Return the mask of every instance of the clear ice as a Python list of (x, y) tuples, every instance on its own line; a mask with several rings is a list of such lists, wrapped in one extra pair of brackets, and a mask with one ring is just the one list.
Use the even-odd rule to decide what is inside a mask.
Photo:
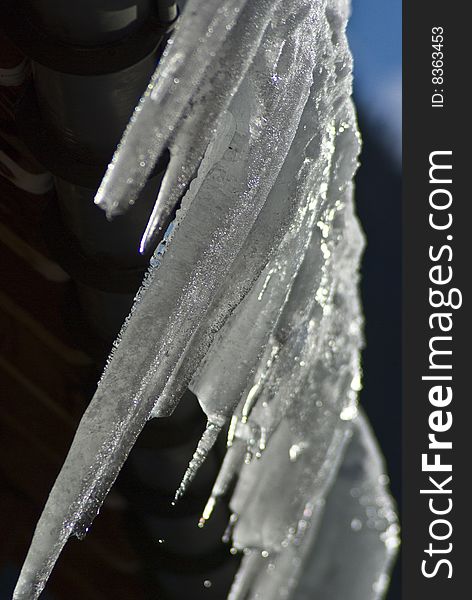
[(352, 183), (360, 144), (351, 97), (351, 58), (344, 33), (350, 7), (348, 0), (188, 0), (178, 25), (116, 151), (95, 200), (110, 216), (125, 211), (135, 201), (161, 153), (168, 147), (172, 156), (139, 250), (144, 251), (176, 209), (176, 216), (154, 255), (144, 281), (112, 351), (106, 367), (42, 513), (14, 593), (14, 600), (33, 600), (39, 596), (62, 549), (71, 535), (84, 536), (143, 427), (150, 418), (170, 416), (188, 386), (196, 395), (209, 422), (175, 496), (182, 496), (222, 428), (227, 432), (227, 453), (199, 525), (209, 519), (215, 503), (237, 481), (229, 504), (233, 515), (226, 535), (244, 558), (227, 598), (263, 600), (319, 598), (366, 600), (380, 598), (387, 587), (389, 569), (398, 543), (398, 526), (377, 446), (356, 401), (361, 385), (359, 354), (362, 343), (362, 319), (357, 287), (363, 239), (353, 208)]

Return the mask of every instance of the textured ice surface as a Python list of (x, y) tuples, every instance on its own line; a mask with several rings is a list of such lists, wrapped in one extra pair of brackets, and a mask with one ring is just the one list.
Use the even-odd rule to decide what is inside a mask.
[[(117, 341), (39, 521), (13, 598), (27, 600), (38, 597), (69, 535), (84, 536), (147, 419), (170, 415), (188, 386), (195, 392), (209, 422), (176, 495), (183, 494), (223, 427), (228, 433), (228, 450), (200, 524), (209, 518), (215, 503), (237, 479), (230, 505), (233, 513), (226, 536), (245, 556), (228, 598), (273, 600), (290, 596), (309, 561), (313, 583), (302, 577), (296, 592), (302, 599), (311, 585), (323, 599), (376, 598), (380, 594), (396, 542), (394, 511), (381, 481), (378, 452), (356, 407), (360, 381), (359, 358), (362, 322), (357, 289), (359, 259), (363, 242), (352, 204), (352, 178), (356, 167), (359, 142), (351, 99), (351, 60), (344, 33), (349, 8), (345, 0), (204, 0), (189, 0), (164, 56), (134, 114), (95, 199), (112, 216), (133, 204), (160, 154), (168, 147), (172, 157), (141, 245), (142, 251), (177, 206), (176, 217), (151, 261), (150, 268)], [(345, 499), (348, 486), (362, 490), (371, 520), (365, 522), (357, 501)], [(355, 595), (350, 596), (355, 571), (359, 583)], [(352, 564), (346, 552), (356, 552)]]
[(399, 544), (399, 527), (394, 507), (386, 489), (387, 479), (379, 450), (364, 416), (360, 413), (353, 423), (353, 430), (336, 479), (326, 499), (323, 517), (317, 529), (307, 536), (306, 549), (306, 563), (293, 598), (297, 600), (310, 600), (315, 597), (331, 600), (345, 597), (348, 589), (351, 600), (376, 600), (383, 597), (389, 583), (388, 573)]

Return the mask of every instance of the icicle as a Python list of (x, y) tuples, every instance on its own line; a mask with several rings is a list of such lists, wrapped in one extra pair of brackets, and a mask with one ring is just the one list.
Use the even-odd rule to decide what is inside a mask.
[[(351, 312), (356, 313), (359, 307), (353, 300), (356, 282), (349, 279), (338, 283), (338, 304), (321, 336), (322, 344), (313, 346), (313, 332), (303, 330), (301, 336), (289, 336), (285, 343), (290, 352), (280, 355), (276, 364), (279, 374), (271, 407), (265, 408), (259, 403), (251, 416), (251, 421), (273, 428), (265, 413), (275, 420), (277, 427), (264, 454), (258, 462), (243, 467), (231, 504), (232, 509), (240, 514), (241, 518), (235, 531), (235, 538), (239, 546), (263, 547), (269, 550), (279, 551), (293, 521), (297, 521), (297, 513), (305, 503), (306, 494), (313, 494), (313, 486), (322, 498), (343, 443), (347, 422), (340, 419), (340, 407), (351, 401), (351, 385), (360, 339), (356, 330), (348, 331), (342, 321), (351, 322)], [(304, 449), (295, 462), (290, 461), (290, 449), (302, 440)], [(298, 491), (295, 497), (289, 498), (281, 492), (281, 485)], [(345, 260), (357, 260), (355, 253), (338, 263), (342, 270)], [(314, 401), (310, 401), (313, 397), (324, 398), (319, 408)], [(310, 358), (310, 353), (321, 356), (314, 365)], [(341, 244), (338, 255), (341, 260), (346, 250)], [(326, 411), (325, 402), (332, 403), (332, 410)], [(339, 340), (335, 351), (333, 351), (333, 340)], [(341, 328), (345, 339), (338, 333)], [(294, 340), (298, 345), (292, 347)]]
[[(55, 528), (58, 543), (53, 545), (57, 554), (50, 556), (45, 545), (44, 564), (39, 557), (40, 534), (34, 539), (29, 560), (34, 561), (34, 575), (44, 581), (68, 536), (68, 531), (61, 528), (64, 522), (73, 524), (80, 519), (81, 512), (92, 494), (102, 500), (114, 480), (134, 441), (150, 415), (158, 397), (157, 411), (162, 415), (170, 414), (179, 398), (168, 385), (185, 349), (223, 282), (228, 280), (232, 263), (238, 255), (276, 178), (280, 163), (294, 136), (299, 116), (296, 111), (291, 116), (290, 126), (286, 123), (283, 141), (278, 133), (277, 154), (268, 162), (264, 151), (264, 165), (266, 177), (244, 189), (244, 202), (235, 213), (235, 198), (215, 192), (215, 182), (220, 183), (221, 171), (214, 170), (201, 186), (199, 196), (187, 209), (185, 216), (175, 230), (159, 269), (158, 280), (151, 274), (138, 298), (131, 317), (124, 328), (94, 398), (78, 431), (64, 468), (51, 494), (50, 503), (56, 507), (53, 512), (47, 506), (39, 526), (49, 531)], [(241, 163), (235, 163), (233, 156), (224, 172), (226, 186), (229, 172), (233, 174), (235, 187), (241, 176), (252, 178), (254, 174), (247, 171), (243, 151)], [(307, 79), (295, 72), (292, 76), (295, 86), (289, 77), (284, 92), (295, 94), (302, 107), (304, 100), (299, 88), (308, 85)], [(268, 131), (258, 141), (264, 149), (273, 147), (273, 132)], [(214, 329), (214, 321), (206, 320), (202, 329), (203, 336)], [(240, 99), (233, 108), (248, 113), (250, 107)], [(227, 314), (231, 309), (223, 295), (220, 302)], [(214, 318), (225, 317), (222, 309)], [(241, 286), (238, 279), (234, 284), (234, 290)], [(195, 286), (202, 292), (195, 296)], [(170, 392), (163, 396), (164, 386)], [(174, 386), (183, 384), (174, 379)], [(30, 567), (25, 565), (25, 574)]]
[(162, 229), (175, 208), (178, 200), (168, 194), (168, 182), (170, 178), (169, 173), (169, 168), (172, 168), (172, 157), (169, 166), (164, 177), (154, 206), (140, 243), (139, 250), (140, 254), (145, 254), (151, 246), (158, 232)]
[[(192, 0), (185, 9), (152, 79), (129, 124), (98, 191), (94, 202), (105, 208), (109, 217), (122, 212), (135, 201), (140, 190), (144, 185), (166, 143), (172, 135), (200, 84), (208, 67), (214, 60), (226, 38), (230, 36), (236, 19), (246, 0)], [(208, 43), (200, 42), (206, 38)]]
[(248, 393), (245, 401), (243, 406), (241, 419), (242, 423), (246, 423), (251, 410), (258, 398), (261, 392), (261, 384), (262, 383), (258, 382), (252, 386)]
[[(336, 273), (355, 264), (362, 247), (362, 240), (356, 226), (349, 226), (340, 242), (335, 234), (336, 230), (333, 226), (330, 256), (324, 259), (320, 246), (326, 243), (318, 226), (313, 232), (302, 263), (267, 347), (254, 378), (255, 384), (248, 396), (247, 405), (242, 411), (247, 412), (255, 405), (253, 397), (256, 391), (257, 399), (254, 420), (264, 432), (264, 445), (266, 445), (291, 404), (299, 383), (313, 367), (313, 358), (330, 351), (327, 329), (334, 323), (340, 323), (338, 329), (348, 331), (344, 324), (350, 321), (344, 315), (352, 314), (353, 322), (359, 310), (358, 301), (354, 302), (355, 294), (355, 280), (347, 293), (350, 305), (338, 312), (342, 319), (335, 320), (331, 302), (338, 280)], [(336, 219), (338, 223), (335, 228), (344, 228), (344, 219), (340, 220), (334, 199), (346, 215), (346, 222), (351, 224), (352, 212), (349, 187), (341, 192), (338, 180), (333, 177), (327, 188), (327, 199), (333, 201), (335, 208), (329, 205), (328, 216), (323, 216), (325, 230)], [(357, 348), (360, 344), (360, 335), (345, 336), (347, 348)], [(342, 146), (335, 149), (335, 156), (341, 154)], [(341, 113), (339, 118), (346, 122), (347, 117)], [(341, 371), (334, 376), (341, 377)], [(328, 345), (325, 351), (322, 344)], [(274, 347), (277, 351), (275, 361)], [(337, 336), (331, 333), (333, 339)]]
[(198, 444), (195, 452), (188, 466), (178, 490), (176, 491), (174, 500), (177, 501), (186, 491), (191, 482), (206, 459), (216, 440), (222, 428), (222, 425), (212, 422), (208, 422), (205, 430)]
[(226, 493), (233, 479), (239, 471), (244, 459), (245, 451), (245, 444), (238, 439), (235, 444), (228, 448), (219, 471), (217, 478), (214, 484), (209, 498), (199, 521), (199, 527), (203, 527), (211, 515), (218, 499)]
[(236, 429), (238, 422), (238, 416), (234, 414), (231, 418), (230, 424), (228, 429), (227, 440), (227, 446), (228, 448), (232, 446), (234, 440)]
[(214, 508), (216, 504), (216, 497), (212, 495), (211, 495), (206, 504), (198, 523), (199, 528), (203, 528), (205, 524), (210, 518), (212, 514)]
[(228, 595), (227, 600), (245, 600), (247, 594), (254, 580), (260, 571), (264, 560), (259, 551), (253, 550), (247, 550), (244, 554), (240, 567)]
[[(219, 58), (206, 64), (205, 75), (201, 81), (195, 72), (189, 73), (187, 67), (181, 75), (174, 75), (173, 83), (181, 88), (178, 101), (185, 102), (187, 83), (194, 78), (195, 86), (187, 101), (190, 105), (174, 135), (174, 127), (167, 124), (167, 135), (162, 136), (164, 144), (170, 134), (171, 160), (153, 211), (140, 245), (140, 251), (145, 253), (158, 227), (172, 211), (193, 177), (214, 134), (221, 115), (227, 108), (231, 99), (238, 88), (257, 49), (274, 7), (274, 2), (259, 0), (257, 6), (250, 3), (244, 8), (244, 0), (226, 0), (222, 5), (212, 6), (215, 18), (207, 24), (206, 37), (211, 33), (211, 55)], [(123, 151), (119, 148), (97, 194), (96, 203), (105, 207), (109, 215), (122, 211), (123, 202), (134, 202), (150, 171), (149, 167), (155, 159), (140, 160), (139, 165), (127, 162), (128, 176), (126, 180), (130, 194), (123, 196), (123, 176), (118, 185), (112, 181)], [(120, 146), (130, 148), (132, 143), (142, 143), (145, 132), (138, 128), (139, 119), (149, 121), (149, 115), (144, 114), (147, 98), (145, 94), (141, 108), (143, 113), (136, 116), (134, 124), (142, 136), (137, 141), (133, 135), (133, 121), (128, 129)], [(155, 73), (156, 84), (149, 96), (160, 105), (155, 118), (157, 123), (165, 123), (165, 117), (162, 113), (164, 103), (160, 71), (160, 66)], [(159, 137), (156, 131), (154, 138), (148, 139), (147, 153), (158, 156), (158, 151), (162, 152), (161, 145), (155, 146)], [(179, 41), (181, 24), (169, 51), (170, 56)], [(193, 62), (198, 64), (201, 59), (196, 51), (196, 56), (192, 56)], [(243, 46), (246, 50), (243, 56), (236, 49)], [(192, 21), (194, 37), (198, 33)]]
[[(189, 187), (189, 178), (183, 177), (187, 174), (184, 162), (188, 152), (179, 148), (179, 142), (175, 141), (172, 146), (171, 158), (160, 188), (157, 198), (140, 244), (140, 253), (145, 254), (158, 231), (162, 229), (177, 204)], [(206, 157), (196, 156), (192, 168), (196, 171), (191, 173), (192, 179), (197, 173), (197, 167), (200, 182), (217, 161), (221, 159), (230, 144), (235, 132), (235, 121), (231, 114), (227, 111), (220, 115), (218, 133), (206, 149)], [(177, 138), (183, 138), (182, 144), (191, 137), (191, 132), (187, 132), (185, 128), (177, 133)], [(189, 204), (195, 196), (198, 189), (193, 188), (186, 193), (185, 204)]]
[[(224, 285), (225, 293), (218, 298), (218, 303), (212, 307), (213, 322), (221, 323), (223, 319), (222, 315), (224, 311), (230, 312), (241, 301), (260, 273), (272, 250), (277, 247), (283, 236), (291, 228), (296, 233), (300, 233), (300, 225), (303, 221), (303, 215), (315, 209), (316, 203), (310, 195), (318, 187), (324, 185), (316, 174), (320, 171), (327, 172), (329, 168), (328, 151), (332, 142), (328, 140), (325, 145), (326, 152), (314, 151), (319, 145), (316, 134), (311, 130), (311, 124), (322, 118), (322, 105), (319, 101), (319, 90), (313, 90), (301, 118), (297, 132), (297, 142), (292, 145), (278, 177), (252, 229), (244, 246), (227, 277)], [(173, 379), (185, 387), (195, 368), (193, 365), (200, 361), (209, 345), (205, 327), (201, 327), (194, 335), (186, 356), (178, 370), (172, 375)], [(166, 414), (158, 404), (152, 416), (162, 416)], [(292, 172), (299, 172), (299, 178), (292, 177)], [(320, 115), (316, 112), (315, 107), (320, 110)], [(287, 202), (287, 197), (294, 199)], [(311, 149), (307, 154), (306, 148)]]

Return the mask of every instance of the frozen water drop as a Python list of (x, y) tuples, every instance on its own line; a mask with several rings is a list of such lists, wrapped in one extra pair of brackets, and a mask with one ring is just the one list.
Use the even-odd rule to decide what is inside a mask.
[(347, 421), (353, 420), (357, 416), (358, 412), (357, 406), (355, 405), (350, 405), (346, 407), (341, 411), (340, 417), (342, 420)]
[(362, 528), (362, 522), (360, 519), (356, 518), (353, 518), (351, 522), (351, 529), (356, 532), (361, 530)]

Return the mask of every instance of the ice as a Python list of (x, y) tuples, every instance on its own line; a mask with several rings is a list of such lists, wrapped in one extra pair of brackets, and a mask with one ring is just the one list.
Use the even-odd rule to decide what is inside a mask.
[(216, 441), (218, 435), (221, 430), (221, 425), (210, 421), (207, 425), (194, 454), (185, 473), (181, 483), (175, 495), (174, 501), (176, 501), (183, 495), (196, 474), (199, 468), (204, 461)]
[(294, 595), (294, 600), (309, 600), (315, 596), (328, 599), (343, 598), (347, 589), (351, 600), (377, 600), (383, 597), (388, 585), (390, 567), (399, 545), (399, 527), (394, 506), (386, 489), (387, 479), (379, 450), (364, 416), (360, 415), (354, 422), (353, 437), (349, 444), (336, 480), (326, 500), (326, 505), (320, 527), (307, 547), (307, 564)]
[[(260, 428), (265, 427), (272, 432), (273, 439), (266, 438), (267, 448), (258, 460), (244, 466), (231, 502), (231, 509), (241, 515), (236, 529), (233, 543), (237, 547), (256, 547), (270, 551), (279, 551), (297, 522), (307, 498), (317, 495), (324, 496), (337, 459), (340, 455), (348, 421), (339, 418), (343, 409), (353, 401), (351, 383), (355, 374), (359, 336), (357, 329), (350, 331), (338, 325), (340, 318), (350, 322), (350, 306), (346, 303), (352, 299), (352, 289), (343, 290), (341, 283), (336, 288), (337, 302), (333, 301), (335, 317), (330, 319), (316, 361), (308, 362), (307, 355), (313, 342), (310, 330), (305, 332), (303, 345), (298, 346), (297, 354), (300, 358), (298, 366), (292, 365), (292, 373), (288, 372), (284, 356), (274, 363), (273, 370), (285, 373), (285, 377), (277, 377), (278, 385), (269, 404), (250, 416), (249, 422), (254, 420)], [(294, 490), (293, 494), (283, 494), (284, 488)], [(355, 282), (350, 280), (348, 285), (354, 288)]]
[[(345, 140), (333, 151), (336, 138), (350, 136), (350, 143), (355, 148), (358, 142), (351, 106), (343, 106), (342, 110), (332, 111), (332, 125), (315, 139), (311, 128), (306, 125), (321, 116), (323, 111), (327, 112), (328, 108), (319, 102), (320, 88), (313, 86), (299, 125), (296, 137), (269, 198), (274, 204), (282, 194), (287, 193), (287, 180), (289, 169), (293, 170), (296, 164), (300, 175), (292, 192), (302, 199), (289, 229), (253, 288), (214, 342), (191, 385), (210, 421), (219, 421), (228, 419), (239, 401), (251, 374), (255, 369), (261, 353), (276, 322), (281, 317), (279, 332), (287, 327), (281, 314), (283, 306), (290, 296), (292, 304), (301, 290), (313, 299), (313, 290), (320, 288), (320, 279), (327, 279), (326, 269), (320, 260), (320, 228), (313, 229), (316, 221), (323, 218), (323, 207), (328, 202), (330, 216), (328, 222), (336, 213), (336, 206), (340, 205), (339, 194), (342, 187), (336, 178), (330, 186), (331, 163), (340, 159), (347, 145)], [(250, 389), (243, 412), (243, 418), (256, 399), (260, 387), (257, 383)], [(344, 170), (345, 181), (350, 181), (355, 168), (355, 154), (351, 155), (351, 165), (347, 165)], [(291, 287), (304, 259), (305, 268), (295, 285)], [(311, 255), (305, 257), (305, 251), (311, 240), (313, 248)], [(321, 76), (319, 83), (326, 82), (327, 77)], [(290, 307), (286, 313), (292, 314)]]
[[(157, 200), (142, 240), (140, 250), (144, 253), (157, 229), (164, 224), (187, 188), (189, 182), (195, 175), (206, 150), (217, 128), (216, 126), (245, 74), (266, 28), (273, 10), (274, 2), (269, 0), (263, 0), (256, 3), (249, 2), (247, 6), (241, 9), (237, 6), (225, 8), (225, 12), (230, 16), (225, 29), (226, 36), (225, 43), (217, 54), (212, 40), (207, 41), (213, 57), (211, 73), (207, 73), (189, 101), (192, 108), (191, 112), (186, 112), (176, 134), (170, 138), (171, 160), (160, 188)], [(185, 86), (189, 76), (181, 81), (181, 77), (174, 78), (174, 84)], [(239, 15), (237, 21), (230, 21), (235, 13)], [(161, 122), (160, 114), (155, 121)], [(102, 193), (107, 197), (106, 187)], [(215, 32), (215, 26), (211, 24), (211, 29)], [(217, 11), (223, 10), (224, 6), (220, 6)], [(209, 70), (208, 62), (205, 70)], [(137, 114), (136, 121), (141, 118)], [(240, 48), (245, 48), (242, 54)]]
[(337, 600), (347, 597), (360, 600), (376, 600), (382, 597), (388, 583), (388, 574), (399, 543), (398, 536), (399, 528), (394, 506), (386, 488), (386, 477), (378, 449), (364, 415), (360, 414), (347, 426), (338, 470), (334, 469), (326, 495), (307, 499), (298, 522), (290, 534), (290, 538), (277, 553), (251, 550), (252, 557), (263, 557), (255, 574), (247, 568), (241, 570), (235, 581), (234, 589), (238, 591), (244, 584), (249, 592), (246, 597), (251, 600), (262, 599), (281, 600), (289, 597), (295, 600), (308, 600), (315, 597)]
[[(199, 524), (203, 526), (216, 504), (237, 480), (230, 504), (232, 515), (226, 537), (245, 556), (228, 597), (269, 600), (287, 597), (304, 589), (304, 563), (316, 560), (316, 586), (321, 597), (349, 597), (354, 574), (345, 555), (346, 548), (358, 548), (356, 572), (366, 569), (354, 598), (377, 598), (381, 591), (396, 544), (396, 523), (391, 502), (376, 474), (379, 469), (378, 453), (356, 405), (361, 378), (359, 354), (362, 343), (362, 318), (357, 289), (359, 259), (364, 244), (352, 203), (352, 181), (360, 145), (351, 98), (351, 60), (344, 33), (349, 7), (345, 0), (294, 0), (289, 3), (264, 0), (189, 0), (161, 61), (129, 125), (95, 199), (112, 216), (132, 205), (161, 153), (168, 147), (172, 156), (140, 249), (144, 252), (159, 229), (168, 226), (126, 320), (39, 521), (14, 594), (15, 600), (37, 599), (68, 537), (85, 535), (142, 428), (150, 417), (167, 418), (190, 385), (209, 421), (176, 494), (177, 499), (187, 489), (222, 428), (229, 426), (226, 455)], [(356, 503), (345, 500), (346, 485), (361, 487), (371, 514), (374, 509), (389, 515), (371, 528)], [(325, 561), (332, 561), (339, 574), (335, 583), (326, 577)], [(360, 468), (349, 467), (351, 458)], [(317, 539), (324, 534), (325, 547)]]
[(240, 470), (244, 460), (246, 452), (246, 444), (242, 441), (237, 439), (236, 443), (230, 443), (226, 453), (221, 467), (216, 480), (213, 486), (211, 494), (206, 504), (199, 522), (199, 526), (203, 527), (206, 521), (210, 518), (215, 505), (218, 499), (222, 497), (228, 491), (229, 487), (236, 475)]
[(241, 565), (232, 585), (227, 598), (229, 600), (244, 600), (247, 596), (251, 586), (258, 573), (261, 569), (264, 560), (261, 554), (257, 551), (247, 550), (241, 562)]
[(211, 139), (215, 134), (219, 119), (238, 87), (257, 49), (273, 10), (274, 3), (268, 0), (260, 0), (256, 3), (239, 0), (226, 0), (222, 2), (193, 2), (185, 10), (175, 35), (165, 52), (166, 60), (160, 63), (132, 119), (121, 144), (114, 157), (96, 197), (96, 203), (106, 208), (108, 215), (118, 214), (134, 201), (167, 143), (170, 147), (171, 159), (152, 214), (141, 244), (141, 251), (145, 251), (157, 227), (163, 224), (186, 189), (190, 180), (195, 174)]

